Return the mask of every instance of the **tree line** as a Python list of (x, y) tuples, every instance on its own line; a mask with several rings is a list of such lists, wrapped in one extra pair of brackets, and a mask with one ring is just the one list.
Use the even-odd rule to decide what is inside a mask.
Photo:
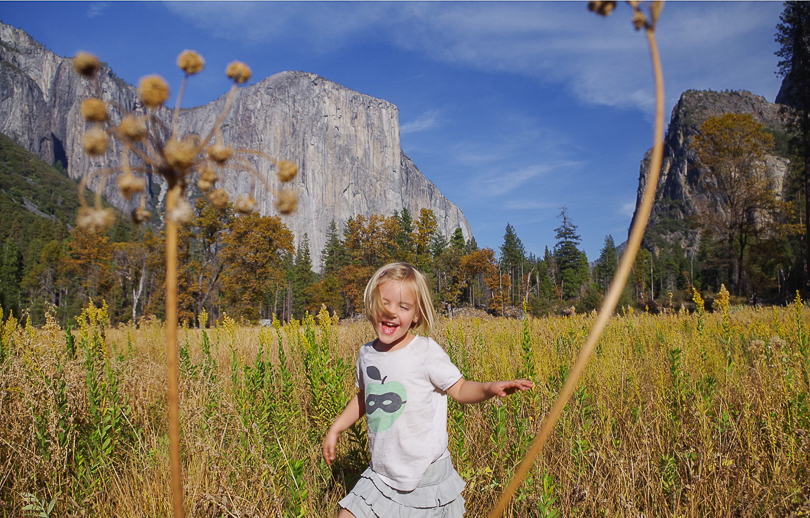
[[(591, 263), (580, 248), (581, 239), (566, 207), (561, 208), (554, 246), (540, 257), (526, 251), (513, 226), (507, 224), (500, 249), (481, 248), (458, 228), (449, 236), (441, 234), (432, 210), (422, 208), (417, 215), (404, 209), (391, 215), (358, 215), (343, 222), (330, 222), (320, 264), (314, 266), (306, 234), (299, 241), (279, 218), (254, 215), (236, 217), (231, 207), (219, 210), (199, 200), (193, 222), (183, 229), (180, 239), (180, 319), (193, 324), (203, 309), (216, 318), (226, 313), (245, 320), (298, 318), (323, 306), (343, 317), (361, 312), (364, 285), (376, 268), (390, 261), (408, 261), (424, 271), (431, 280), (435, 304), (449, 312), (460, 307), (473, 307), (501, 315), (514, 315), (523, 305), (536, 315), (597, 309), (613, 280), (622, 248), (608, 235), (597, 259)], [(779, 76), (786, 77), (786, 133), (778, 135), (780, 152), (791, 160), (780, 189), (766, 167), (767, 155), (774, 155), (774, 133), (746, 114), (728, 114), (706, 120), (691, 144), (701, 171), (700, 217), (678, 220), (664, 218), (649, 228), (619, 305), (649, 310), (690, 301), (693, 288), (715, 293), (724, 285), (741, 301), (781, 303), (792, 298), (797, 289), (807, 298), (810, 273), (810, 111), (810, 3), (786, 2), (776, 33)], [(84, 303), (107, 301), (113, 321), (138, 320), (146, 315), (164, 316), (164, 238), (157, 228), (138, 228), (121, 220), (109, 233), (90, 233), (68, 227), (66, 214), (74, 215), (79, 199), (64, 185), (71, 180), (29, 157), (21, 148), (0, 134), (0, 280), (0, 306), (18, 317), (26, 310), (34, 324), (43, 321), (46, 304), (54, 305), (63, 321), (78, 314)], [(33, 198), (45, 214), (19, 209)]]

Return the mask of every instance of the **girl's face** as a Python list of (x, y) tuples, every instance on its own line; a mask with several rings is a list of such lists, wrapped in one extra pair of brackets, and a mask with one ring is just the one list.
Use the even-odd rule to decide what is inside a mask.
[(412, 324), (418, 320), (416, 299), (413, 287), (407, 283), (391, 281), (380, 284), (378, 288), (384, 309), (388, 312), (388, 316), (378, 315), (375, 324), (375, 331), (377, 335), (379, 344), (387, 351), (404, 347), (413, 339), (413, 335), (408, 332)]

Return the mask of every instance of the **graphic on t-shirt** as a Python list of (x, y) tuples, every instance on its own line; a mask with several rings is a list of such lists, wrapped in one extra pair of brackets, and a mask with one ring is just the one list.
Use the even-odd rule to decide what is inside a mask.
[(380, 383), (367, 383), (365, 390), (366, 398), (365, 403), (368, 427), (375, 432), (380, 432), (389, 429), (403, 412), (405, 407), (407, 394), (404, 385), (396, 381), (386, 381), (387, 377), (382, 377), (378, 369), (373, 366), (366, 367), (366, 373), (369, 378), (380, 381)]

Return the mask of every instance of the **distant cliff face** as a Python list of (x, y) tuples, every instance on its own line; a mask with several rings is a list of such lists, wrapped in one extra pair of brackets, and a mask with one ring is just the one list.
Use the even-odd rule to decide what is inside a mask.
[[(399, 113), (395, 105), (348, 89), (314, 74), (301, 72), (282, 72), (241, 90), (224, 122), (223, 135), (228, 146), (254, 149), (271, 156), (296, 162), (300, 172), (293, 184), (300, 194), (297, 214), (283, 219), (299, 240), (307, 233), (314, 262), (317, 266), (329, 224), (333, 219), (339, 225), (355, 214), (391, 214), (406, 207), (416, 218), (421, 208), (433, 209), (440, 229), (448, 237), (459, 226), (467, 238), (471, 237), (470, 227), (460, 209), (442, 195), (400, 148)], [(115, 166), (115, 149), (103, 159), (88, 159), (81, 150), (81, 138), (85, 125), (79, 113), (80, 100), (90, 94), (90, 86), (73, 73), (71, 61), (53, 54), (20, 30), (0, 23), (0, 130), (47, 162), (62, 161), (73, 178), (100, 167)], [(135, 90), (105, 67), (100, 77), (102, 98), (131, 112), (143, 112)], [(181, 132), (208, 133), (224, 104), (223, 97), (204, 106), (181, 111), (179, 125)], [(249, 192), (251, 180), (247, 172), (230, 175), (221, 183), (231, 195)], [(255, 194), (262, 215), (275, 214), (273, 199), (259, 183)], [(272, 165), (262, 157), (250, 162), (276, 188)], [(130, 208), (110, 185), (104, 194), (123, 211)], [(159, 205), (163, 193), (156, 195), (151, 204)], [(172, 116), (166, 109), (162, 118), (168, 122)]]
[[(682, 221), (692, 216), (700, 217), (701, 202), (706, 201), (707, 195), (700, 187), (702, 172), (696, 163), (696, 153), (691, 147), (693, 137), (699, 133), (699, 128), (708, 118), (729, 113), (750, 114), (767, 129), (777, 134), (783, 134), (785, 121), (779, 112), (780, 105), (768, 102), (763, 98), (748, 92), (712, 92), (691, 90), (683, 93), (674, 109), (665, 139), (662, 168), (648, 229), (667, 221)], [(790, 160), (776, 155), (769, 155), (766, 159), (768, 170), (773, 179), (776, 190), (781, 193), (783, 181)], [(687, 230), (683, 227), (676, 230), (658, 232), (670, 242), (680, 239), (685, 247), (696, 246), (696, 230)], [(648, 150), (641, 164), (636, 206), (637, 212), (649, 173), (651, 150)]]

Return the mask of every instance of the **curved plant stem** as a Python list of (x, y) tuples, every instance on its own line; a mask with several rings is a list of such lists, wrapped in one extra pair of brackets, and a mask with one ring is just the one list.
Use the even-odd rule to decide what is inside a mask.
[(171, 475), (174, 514), (174, 518), (184, 518), (183, 491), (180, 452), (179, 407), (178, 387), (179, 383), (177, 335), (177, 305), (178, 233), (177, 224), (171, 215), (181, 195), (181, 189), (179, 185), (175, 185), (168, 191), (166, 210), (166, 320), (167, 346), (168, 382), (168, 407)]
[(596, 321), (570, 372), (558, 397), (549, 413), (543, 421), (540, 429), (506, 489), (490, 514), (488, 518), (500, 518), (526, 475), (559, 419), (573, 392), (575, 387), (591, 356), (602, 332), (615, 310), (621, 293), (626, 283), (640, 245), (649, 217), (654, 199), (662, 162), (663, 146), (664, 100), (663, 76), (658, 49), (653, 28), (648, 27), (645, 31), (650, 48), (655, 80), (656, 98), (656, 110), (653, 153), (641, 204), (636, 216), (625, 251), (610, 289), (604, 301)]

